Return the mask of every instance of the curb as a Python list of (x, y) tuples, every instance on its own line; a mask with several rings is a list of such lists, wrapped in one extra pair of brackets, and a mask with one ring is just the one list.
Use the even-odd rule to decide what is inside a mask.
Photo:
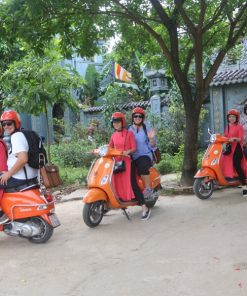
[(163, 188), (161, 190), (161, 194), (172, 195), (183, 195), (194, 194), (193, 189), (193, 187), (191, 186), (186, 187), (174, 186), (164, 186), (163, 184)]
[[(192, 187), (188, 187), (170, 186), (164, 186), (163, 184), (163, 188), (160, 191), (160, 195), (185, 195), (194, 194), (193, 189)], [(68, 202), (73, 201), (83, 200), (83, 196), (77, 196), (69, 198), (63, 198), (62, 196), (58, 198), (55, 197), (55, 203), (58, 204), (64, 203)]]
[(83, 198), (84, 197), (74, 197), (67, 199), (62, 199), (64, 198), (56, 199), (55, 197), (55, 203), (57, 204), (66, 203), (67, 202), (81, 200), (82, 202)]

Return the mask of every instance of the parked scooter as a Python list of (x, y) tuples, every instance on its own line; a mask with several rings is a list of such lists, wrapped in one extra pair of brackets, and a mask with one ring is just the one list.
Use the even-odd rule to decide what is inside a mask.
[(4, 192), (1, 202), (1, 208), (10, 220), (0, 225), (0, 231), (2, 231), (6, 234), (12, 236), (19, 236), (27, 239), (33, 243), (44, 243), (50, 239), (53, 233), (53, 229), (61, 224), (60, 223), (55, 213), (54, 202), (53, 196), (44, 189), (42, 191), (37, 184), (29, 186), (19, 186), (18, 191), (14, 192), (10, 189), (6, 192)]
[[(127, 218), (130, 219), (125, 209), (130, 206), (135, 206), (139, 204), (136, 200), (124, 202), (117, 197), (112, 183), (112, 177), (115, 164), (115, 156), (121, 156), (122, 152), (106, 145), (105, 145), (93, 151), (101, 157), (94, 161), (88, 175), (88, 191), (82, 200), (85, 204), (83, 210), (83, 219), (86, 225), (93, 228), (100, 224), (105, 212), (109, 211), (111, 209), (122, 209)], [(160, 182), (160, 176), (156, 169), (153, 166), (150, 170), (150, 175), (151, 187), (154, 192), (150, 199), (146, 203), (148, 207), (153, 207), (158, 199), (159, 195), (158, 191), (161, 187)], [(142, 191), (144, 188), (144, 183), (139, 175), (137, 178), (137, 183)]]
[(223, 147), (223, 144), (229, 142), (228, 138), (220, 134), (212, 134), (208, 131), (210, 135), (210, 143), (206, 151), (202, 160), (202, 167), (198, 171), (194, 177), (195, 179), (193, 186), (193, 189), (196, 196), (202, 200), (210, 198), (214, 191), (215, 186), (237, 186), (241, 184), (238, 178), (228, 178), (223, 175), (221, 167), (221, 159)]

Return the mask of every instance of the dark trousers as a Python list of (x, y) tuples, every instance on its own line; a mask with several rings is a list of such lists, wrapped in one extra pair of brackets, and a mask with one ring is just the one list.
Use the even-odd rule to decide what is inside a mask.
[(143, 194), (137, 183), (136, 176), (136, 167), (133, 161), (131, 163), (131, 182), (132, 188), (139, 205), (141, 205), (145, 204), (145, 202)]
[(11, 177), (7, 182), (7, 184), (6, 185), (0, 184), (0, 189), (4, 189), (5, 192), (9, 191), (9, 189), (14, 189), (12, 190), (19, 191), (21, 186), (30, 186), (36, 184), (38, 184), (38, 180), (37, 177), (36, 177), (32, 179), (27, 179), (21, 180), (23, 179), (18, 179)]
[(244, 184), (245, 186), (245, 175), (243, 170), (242, 169), (241, 165), (241, 161), (243, 157), (243, 154), (242, 149), (239, 143), (238, 143), (234, 152), (233, 159), (233, 164), (236, 171), (243, 186)]

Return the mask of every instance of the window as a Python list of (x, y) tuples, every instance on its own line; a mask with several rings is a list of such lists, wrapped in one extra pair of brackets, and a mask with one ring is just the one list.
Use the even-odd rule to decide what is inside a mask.
[(154, 79), (152, 81), (152, 86), (155, 87), (157, 86), (157, 81), (158, 80)]
[(163, 86), (167, 86), (167, 80), (165, 78), (161, 78), (161, 85)]

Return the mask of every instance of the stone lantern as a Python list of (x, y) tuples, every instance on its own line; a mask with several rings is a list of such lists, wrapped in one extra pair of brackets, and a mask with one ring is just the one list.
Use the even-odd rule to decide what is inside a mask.
[(165, 75), (165, 71), (164, 69), (160, 69), (158, 70), (146, 70), (144, 74), (148, 78), (150, 85), (150, 98), (151, 112), (154, 114), (160, 115), (161, 111), (161, 98), (160, 94), (163, 93), (167, 93), (169, 89), (168, 84), (168, 80), (166, 76)]
[(161, 70), (147, 70), (145, 71), (145, 75), (148, 79), (150, 84), (150, 95), (163, 93), (164, 92), (168, 92), (169, 87), (168, 86), (168, 81), (166, 76), (165, 75), (165, 70), (163, 69), (159, 69)]

